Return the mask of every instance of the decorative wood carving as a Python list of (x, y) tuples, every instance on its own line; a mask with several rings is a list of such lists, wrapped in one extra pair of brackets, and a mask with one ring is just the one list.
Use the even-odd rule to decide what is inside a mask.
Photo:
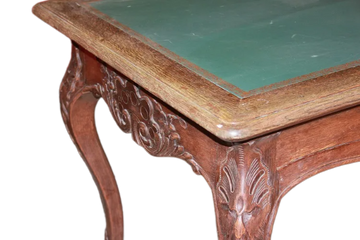
[(70, 133), (69, 118), (69, 110), (70, 104), (73, 98), (77, 94), (82, 90), (85, 85), (85, 80), (83, 76), (83, 62), (81, 56), (81, 52), (79, 48), (73, 45), (72, 56), (68, 67), (60, 87), (60, 99), (61, 111), (62, 117), (68, 132), (72, 139), (72, 134)]
[(223, 239), (260, 240), (267, 239), (267, 235), (271, 230), (268, 225), (278, 194), (278, 180), (276, 174), (276, 170), (273, 166), (272, 162), (274, 150), (266, 146), (258, 146), (253, 142), (253, 143), (234, 146), (227, 149), (226, 156), (219, 167), (220, 175), (216, 184), (217, 199), (220, 229)]
[[(91, 172), (101, 194), (107, 221), (106, 240), (123, 239), (122, 208), (119, 194), (114, 176), (97, 136), (93, 115), (98, 97), (104, 97), (119, 127), (126, 132), (131, 133), (135, 141), (142, 146), (151, 154), (157, 156), (171, 156), (181, 158), (189, 162), (193, 167), (195, 172), (203, 174), (213, 191), (215, 199), (219, 240), (270, 240), (271, 231), (280, 198), (296, 185), (313, 175), (337, 166), (360, 161), (358, 150), (360, 146), (358, 132), (360, 126), (357, 120), (360, 115), (359, 107), (340, 112), (311, 122), (286, 129), (280, 134), (259, 138), (251, 142), (230, 146), (213, 140), (212, 136), (208, 136), (195, 126), (188, 132), (188, 124), (180, 117), (174, 114), (162, 104), (121, 75), (117, 73), (80, 47), (73, 46), (72, 58), (60, 88), (60, 96), (62, 116), (70, 135)], [(202, 149), (190, 149), (202, 157), (201, 168), (184, 146), (184, 138), (201, 143)], [(340, 129), (344, 130), (330, 133), (327, 129)], [(105, 78), (99, 77), (100, 70)], [(186, 131), (186, 136), (179, 136)]]
[(106, 235), (106, 239), (123, 239), (123, 218), (121, 201), (115, 178), (113, 174), (112, 170), (104, 153), (95, 128), (94, 110), (98, 100), (92, 93), (95, 86), (87, 84), (88, 69), (91, 69), (91, 63), (88, 59), (94, 59), (75, 44), (73, 44), (71, 61), (62, 82), (60, 89), (60, 93), (61, 111), (64, 122), (70, 136), (78, 150), (79, 153), (88, 167), (99, 190), (106, 216), (106, 222), (107, 226)]
[(137, 143), (143, 147), (152, 155), (157, 156), (178, 157), (188, 162), (192, 167), (195, 173), (200, 174), (201, 168), (195, 160), (192, 154), (187, 151), (181, 144), (181, 138), (175, 127), (177, 126), (187, 130), (187, 123), (180, 116), (165, 113), (159, 102), (147, 95), (143, 94), (140, 89), (126, 78), (105, 65), (101, 65), (104, 76), (102, 84), (96, 84), (97, 93), (106, 101), (115, 120), (120, 128), (127, 133), (132, 133), (133, 138)]

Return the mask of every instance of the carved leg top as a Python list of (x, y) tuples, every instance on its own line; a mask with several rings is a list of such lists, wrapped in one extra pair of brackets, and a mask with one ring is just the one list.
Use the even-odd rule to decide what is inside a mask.
[(219, 234), (220, 239), (260, 240), (269, 239), (271, 233), (272, 223), (272, 216), (278, 195), (278, 180), (275, 168), (273, 162), (275, 151), (271, 149), (272, 142), (276, 135), (264, 142), (255, 142), (229, 147), (226, 149), (224, 158), (219, 167), (219, 174), (216, 185), (215, 192), (215, 200), (217, 209)]

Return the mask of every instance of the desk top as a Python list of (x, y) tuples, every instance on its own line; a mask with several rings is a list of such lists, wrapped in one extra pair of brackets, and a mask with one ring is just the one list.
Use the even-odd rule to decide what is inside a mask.
[[(211, 73), (224, 81), (242, 90), (237, 92), (235, 88), (209, 77), (206, 78), (242, 98), (242, 91), (252, 94), (273, 88), (312, 78), (309, 74), (326, 69), (345, 64), (352, 62), (353, 66), (360, 65), (360, 31), (354, 31), (360, 28), (360, 0), (306, 0), (302, 1), (294, 0), (156, 0), (103, 0), (103, 1), (91, 3), (93, 7), (201, 68)], [(318, 74), (323, 75), (324, 71)]]
[(332, 0), (259, 0), (255, 1), (219, 0), (104, 0), (100, 1), (78, 0), (53, 0), (36, 5), (33, 10), (36, 15), (130, 78), (135, 82), (221, 139), (228, 141), (243, 141), (346, 108), (360, 104), (360, 32), (360, 2), (353, 0), (336, 1)]

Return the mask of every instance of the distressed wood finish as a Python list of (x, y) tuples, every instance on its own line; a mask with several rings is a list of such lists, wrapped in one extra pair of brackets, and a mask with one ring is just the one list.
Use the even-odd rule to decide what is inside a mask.
[(260, 136), (354, 106), (360, 103), (360, 68), (341, 66), (326, 70), (320, 75), (326, 75), (319, 78), (317, 73), (307, 76), (310, 80), (274, 90), (270, 88), (265, 92), (241, 99), (233, 95), (206, 79), (211, 77), (220, 84), (226, 84), (222, 80), (195, 66), (122, 25), (109, 19), (88, 5), (85, 1), (73, 1), (53, 1), (45, 2), (35, 6), (34, 13), (42, 19), (59, 30), (98, 57), (131, 79), (149, 92), (189, 118), (214, 135), (224, 140), (233, 142), (244, 141)]
[(189, 164), (195, 173), (203, 176), (212, 190), (216, 215), (219, 240), (270, 240), (275, 217), (282, 197), (295, 186), (315, 174), (342, 165), (360, 161), (360, 67), (354, 67), (350, 63), (305, 76), (309, 80), (280, 88), (269, 87), (257, 92), (246, 92), (234, 88), (233, 92), (240, 91), (242, 98), (220, 88), (227, 83), (99, 12), (87, 4), (93, 0), (51, 0), (35, 6), (33, 10), (36, 15), (69, 37), (73, 42), (72, 58), (60, 88), (61, 111), (66, 128), (93, 176), (102, 200), (107, 222), (105, 240), (123, 240), (123, 220), (121, 200), (116, 181), (97, 134), (94, 121), (94, 109), (99, 98), (104, 98), (115, 121), (123, 131), (132, 135), (134, 141), (152, 155), (180, 158)]
[(123, 76), (110, 69), (106, 65), (102, 65), (101, 69), (104, 76), (102, 84), (96, 84), (97, 93), (106, 101), (115, 120), (120, 128), (127, 133), (132, 133), (134, 141), (146, 149), (151, 155), (158, 156), (177, 157), (183, 159), (192, 165), (194, 172), (200, 174), (200, 167), (195, 161), (192, 154), (190, 153), (180, 144), (181, 138), (175, 126), (181, 127), (183, 129), (187, 129), (188, 124), (183, 119), (177, 115), (165, 113), (162, 106), (154, 99), (147, 96), (141, 92), (140, 88), (133, 84)]
[(215, 201), (217, 210), (219, 235), (219, 239), (269, 239), (271, 231), (274, 213), (278, 196), (279, 186), (277, 173), (275, 163), (275, 145), (278, 134), (275, 134), (257, 141), (226, 148), (226, 155), (219, 165), (220, 165), (216, 187)]
[(360, 106), (325, 117), (246, 142), (236, 143), (225, 142), (217, 138), (129, 79), (74, 43), (72, 58), (60, 89), (61, 112), (69, 133), (92, 174), (100, 192), (106, 216), (107, 227), (105, 239), (110, 240), (123, 240), (123, 222), (121, 201), (117, 185), (110, 166), (99, 141), (94, 123), (94, 109), (99, 98), (102, 97), (108, 105), (114, 119), (123, 131), (132, 134), (134, 141), (155, 156), (169, 156), (182, 159), (191, 165), (196, 174), (200, 174), (205, 178), (213, 192), (219, 240), (270, 240), (273, 225), (281, 199), (289, 190), (304, 180), (320, 172), (342, 165), (360, 161)]
[(61, 111), (64, 122), (70, 136), (88, 167), (99, 190), (106, 216), (107, 230), (105, 239), (122, 239), (123, 233), (123, 215), (120, 197), (115, 178), (102, 147), (96, 131), (94, 115), (95, 107), (98, 100), (87, 85), (85, 73), (86, 63), (83, 58), (83, 53), (77, 48), (73, 46), (72, 58), (60, 88), (60, 93)]

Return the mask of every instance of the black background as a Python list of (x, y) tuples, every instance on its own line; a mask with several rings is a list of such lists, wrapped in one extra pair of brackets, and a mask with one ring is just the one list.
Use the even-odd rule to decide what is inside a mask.
[[(47, 171), (39, 171), (38, 176), (41, 180), (39, 185), (43, 195), (39, 201), (46, 202), (46, 207), (42, 212), (45, 216), (43, 222), (48, 225), (47, 229), (57, 237), (69, 239), (100, 239), (100, 231), (101, 225), (99, 209), (95, 197), (95, 192), (89, 179), (63, 132), (55, 110), (55, 90), (67, 57), (68, 45), (67, 41), (29, 16), (26, 22), (31, 33), (26, 36), (28, 43), (26, 58), (28, 59), (32, 78), (37, 80), (31, 84), (41, 110), (34, 110), (38, 117), (37, 128), (37, 137), (43, 139), (39, 147), (30, 154), (36, 155), (38, 163), (47, 167)], [(120, 177), (125, 194), (129, 225), (129, 239), (213, 239), (212, 226), (212, 218), (208, 192), (202, 181), (194, 177), (182, 163), (167, 161), (155, 161), (145, 156), (143, 152), (132, 145), (127, 138), (118, 133), (107, 116), (102, 106), (99, 115), (101, 129), (106, 143)], [(331, 173), (321, 177), (302, 186), (285, 200), (277, 229), (276, 239), (357, 239), (360, 223), (359, 197), (360, 167), (355, 167)]]

